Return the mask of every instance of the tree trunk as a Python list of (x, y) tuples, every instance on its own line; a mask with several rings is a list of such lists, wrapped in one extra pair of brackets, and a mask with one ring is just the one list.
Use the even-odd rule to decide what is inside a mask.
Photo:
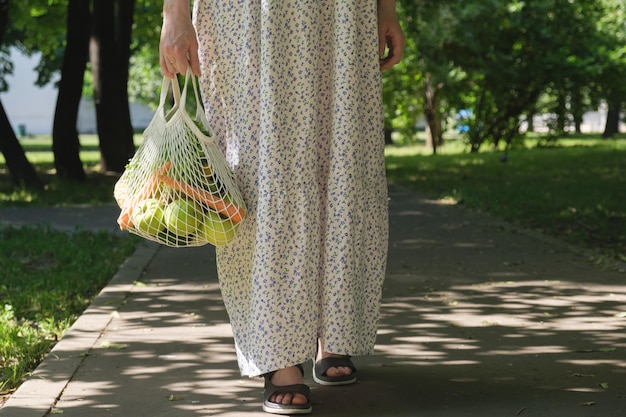
[(565, 96), (563, 92), (559, 92), (557, 99), (557, 107), (556, 111), (557, 115), (557, 119), (556, 134), (560, 135), (564, 134), (566, 130), (566, 117), (567, 119), (566, 110), (566, 100)]
[(435, 155), (439, 146), (443, 146), (443, 135), (441, 127), (441, 120), (438, 111), (437, 92), (436, 88), (432, 86), (432, 80), (429, 73), (425, 78), (424, 84), (425, 88), (424, 93), (425, 93), (424, 114), (427, 124), (427, 146), (431, 146)]
[(80, 145), (77, 129), (77, 123), (79, 107), (84, 79), (84, 75), (88, 54), (90, 27), (88, 23), (91, 17), (90, 12), (90, 2), (85, 0), (70, 0), (68, 5), (67, 28), (67, 44), (65, 50), (60, 83), (54, 118), (53, 131), (53, 149), (56, 172), (59, 177), (83, 182), (85, 178), (85, 172), (79, 155)]
[(28, 188), (40, 190), (44, 189), (43, 183), (38, 176), (36, 171), (27, 159), (25, 153), (14, 132), (9, 121), (3, 106), (0, 101), (0, 150), (4, 156), (8, 170), (12, 178), (13, 184), (17, 186), (24, 186)]
[(620, 107), (620, 103), (617, 99), (616, 101), (610, 101), (608, 104), (608, 109), (607, 118), (604, 131), (602, 135), (603, 138), (611, 138), (615, 134), (619, 133), (619, 125)]
[(582, 116), (574, 114), (573, 117), (574, 117), (575, 131), (576, 134), (581, 134), (582, 132)]
[(581, 128), (583, 121), (584, 107), (580, 91), (576, 90), (571, 93), (570, 102), (570, 110), (572, 117), (574, 121), (575, 131), (578, 134), (583, 133)]
[[(4, 156), (8, 170), (15, 185), (22, 185), (28, 188), (43, 190), (43, 184), (36, 171), (25, 156), (25, 153), (14, 132), (7, 115), (1, 102), (0, 103), (0, 150)], [(0, 47), (2, 45), (8, 25), (8, 14), (9, 0), (0, 0)]]
[(134, 152), (133, 131), (129, 105), (128, 84), (129, 72), (129, 63), (131, 55), (132, 29), (134, 21), (135, 4), (136, 0), (118, 0), (119, 25), (118, 54), (116, 73), (116, 78), (119, 80), (118, 85), (119, 103), (123, 103), (121, 115), (123, 118), (123, 123), (129, 128), (130, 132), (129, 144), (130, 154), (127, 158), (130, 158)]
[(527, 116), (527, 132), (534, 132), (535, 128), (534, 123), (534, 114), (530, 114), (528, 115)]
[(122, 172), (134, 152), (133, 133), (130, 117), (127, 92), (128, 70), (128, 58), (130, 54), (130, 33), (132, 26), (132, 14), (134, 7), (134, 0), (94, 0), (93, 16), (94, 20), (93, 29), (90, 45), (90, 53), (94, 86), (94, 96), (96, 107), (96, 118), (100, 143), (101, 161), (100, 171)]

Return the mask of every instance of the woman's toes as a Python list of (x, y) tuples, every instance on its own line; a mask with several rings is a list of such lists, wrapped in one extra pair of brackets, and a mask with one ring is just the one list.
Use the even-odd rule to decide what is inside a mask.
[(279, 404), (282, 404), (284, 394), (280, 394), (275, 394), (270, 397), (269, 400), (271, 402)]
[[(275, 372), (272, 378), (272, 382), (278, 389), (282, 386), (294, 384), (300, 384), (304, 383), (301, 371), (296, 367), (289, 367)], [(307, 398), (301, 394), (294, 394), (287, 392), (280, 392), (280, 391), (270, 397), (269, 401), (274, 403), (286, 405), (292, 404), (295, 405), (302, 405), (307, 403)]]
[(299, 394), (294, 395), (290, 393), (279, 393), (270, 397), (269, 401), (274, 403), (286, 405), (292, 404), (295, 405), (302, 405), (307, 403), (307, 399), (303, 395)]
[(307, 403), (307, 401), (306, 397), (300, 394), (295, 394), (290, 400), (290, 404), (297, 405), (303, 405)]
[(335, 378), (344, 376), (349, 375), (353, 372), (352, 371), (349, 367), (331, 367), (326, 371), (326, 375), (330, 377), (335, 377)]

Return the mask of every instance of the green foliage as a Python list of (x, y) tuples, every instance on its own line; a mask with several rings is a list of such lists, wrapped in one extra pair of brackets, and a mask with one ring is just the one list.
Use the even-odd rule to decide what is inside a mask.
[(162, 1), (146, 0), (138, 0), (136, 5), (135, 20), (133, 28), (133, 41), (131, 47), (132, 52), (128, 90), (130, 100), (140, 102), (155, 108), (158, 103), (162, 76), (159, 64), (159, 45), (162, 14)]
[(10, 61), (9, 56), (8, 48), (0, 46), (0, 92), (4, 92), (8, 90), (8, 85), (6, 81), (5, 76), (13, 73), (14, 66), (12, 62)]
[(433, 156), (411, 153), (401, 147), (389, 147), (387, 151), (388, 176), (394, 182), (407, 185), (434, 199), (447, 199), (519, 224), (524, 227), (538, 229), (548, 234), (575, 244), (593, 249), (618, 259), (626, 260), (626, 208), (623, 202), (623, 191), (626, 187), (626, 138), (610, 141), (586, 137), (575, 139), (560, 140), (559, 146), (537, 147), (536, 142), (526, 141), (525, 146), (519, 146), (509, 150), (507, 163), (500, 162), (501, 154), (492, 152), (444, 154)]
[[(459, 109), (472, 109), (467, 138), (472, 150), (477, 151), (484, 142), (510, 144), (518, 137), (521, 120), (540, 111), (555, 114), (554, 133), (561, 134), (567, 126), (569, 115), (579, 124), (584, 111), (596, 107), (601, 98), (626, 102), (624, 62), (626, 58), (624, 4), (622, 0), (546, 0), (529, 2), (517, 0), (422, 0), (417, 2), (406, 0), (399, 2), (399, 10), (403, 20), (403, 27), (409, 39), (405, 63), (385, 76), (388, 125), (398, 126), (413, 125), (403, 118), (412, 118), (425, 107), (425, 81), (435, 93), (435, 110), (443, 123)], [(543, 97), (541, 108), (538, 100)]]
[(594, 80), (597, 87), (596, 92), (598, 96), (606, 98), (610, 101), (616, 101), (626, 104), (626, 84), (624, 80), (626, 76), (626, 4), (621, 0), (604, 0), (599, 3), (603, 5), (605, 12), (599, 18), (597, 22), (597, 29), (600, 35), (600, 39), (597, 43), (595, 53), (598, 57), (598, 67), (599, 76)]
[[(65, 26), (67, 18), (67, 6), (68, 0), (22, 0), (9, 2), (9, 19), (11, 24), (3, 46), (14, 46), (28, 55), (40, 53), (40, 61), (36, 68), (38, 74), (37, 85), (44, 85), (50, 82), (59, 71), (61, 67), (65, 43)], [(0, 71), (0, 77), (4, 74)]]
[(155, 109), (159, 103), (160, 93), (163, 77), (159, 65), (158, 56), (154, 53), (159, 51), (151, 46), (144, 45), (137, 50), (131, 59), (128, 88), (130, 100), (143, 103)]
[(0, 228), (0, 330), (0, 390), (14, 388), (30, 373), (80, 314), (135, 248), (138, 240), (129, 236), (121, 237), (105, 233), (92, 233), (78, 230), (71, 234), (40, 228)]
[[(66, 24), (68, 0), (22, 0), (9, 2), (9, 12), (10, 26), (0, 53), (0, 91), (5, 91), (4, 76), (12, 73), (12, 66), (8, 56), (8, 48), (14, 46), (27, 55), (40, 54), (40, 61), (36, 68), (38, 74), (37, 85), (44, 85), (52, 81), (61, 69), (66, 41)], [(132, 99), (146, 103), (154, 103), (154, 86), (161, 78), (158, 62), (158, 46), (160, 33), (162, 1), (137, 0), (131, 50), (135, 57), (131, 60), (129, 93)], [(85, 96), (94, 95), (89, 71), (85, 80)]]
[[(383, 96), (386, 127), (400, 132), (401, 137), (405, 140), (410, 140), (414, 136), (416, 123), (422, 110), (420, 101), (419, 86), (419, 74), (417, 70), (415, 37), (406, 32), (407, 41), (402, 62), (393, 69), (382, 74), (383, 86)], [(412, 22), (412, 17), (406, 13), (403, 4), (397, 4), (399, 17), (404, 21), (405, 31), (407, 26)]]
[(581, 31), (589, 36), (593, 35), (591, 28), (597, 15), (595, 8), (596, 0), (587, 0), (574, 3), (564, 0), (539, 2), (485, 2), (466, 9), (456, 33), (455, 39), (450, 46), (457, 56), (456, 62), (471, 75), (471, 100), (464, 100), (473, 109), (475, 116), (474, 123), (470, 124), (469, 139), (474, 151), (485, 141), (496, 143), (501, 140), (509, 143), (518, 135), (520, 118), (525, 114), (533, 114), (538, 98), (549, 85), (559, 86), (565, 96), (575, 83), (576, 76), (584, 79), (586, 68), (581, 59), (589, 53), (577, 47)]

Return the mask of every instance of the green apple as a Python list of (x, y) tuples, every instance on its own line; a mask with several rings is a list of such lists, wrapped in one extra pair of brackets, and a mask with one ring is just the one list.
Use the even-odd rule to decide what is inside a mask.
[(225, 245), (234, 238), (239, 224), (223, 218), (213, 211), (209, 210), (204, 216), (198, 232), (198, 238), (202, 239), (215, 246)]
[(133, 209), (131, 218), (132, 222), (136, 229), (149, 235), (155, 236), (165, 229), (164, 218), (164, 212), (163, 207), (159, 200), (154, 198), (149, 198), (139, 202)]
[(182, 199), (176, 199), (168, 204), (164, 211), (164, 219), (167, 229), (171, 232), (181, 236), (186, 236), (197, 232), (199, 224), (203, 217), (203, 212), (199, 205), (195, 202)]

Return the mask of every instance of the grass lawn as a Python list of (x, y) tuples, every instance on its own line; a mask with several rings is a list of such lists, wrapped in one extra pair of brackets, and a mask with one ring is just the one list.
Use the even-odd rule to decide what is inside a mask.
[(528, 140), (524, 146), (517, 146), (508, 152), (507, 162), (501, 162), (502, 152), (459, 153), (459, 143), (453, 143), (437, 155), (431, 155), (421, 146), (387, 147), (387, 170), (391, 181), (410, 187), (429, 197), (467, 206), (516, 223), (526, 228), (535, 229), (577, 245), (589, 248), (610, 257), (626, 261), (626, 138), (622, 135), (619, 139), (603, 140), (596, 137), (586, 136), (559, 140), (556, 146), (538, 148), (536, 141)]
[(32, 371), (104, 286), (133, 251), (138, 242), (137, 238), (115, 236), (107, 232), (95, 233), (77, 231), (71, 234), (42, 228), (0, 228), (0, 320), (0, 393), (12, 391)]

